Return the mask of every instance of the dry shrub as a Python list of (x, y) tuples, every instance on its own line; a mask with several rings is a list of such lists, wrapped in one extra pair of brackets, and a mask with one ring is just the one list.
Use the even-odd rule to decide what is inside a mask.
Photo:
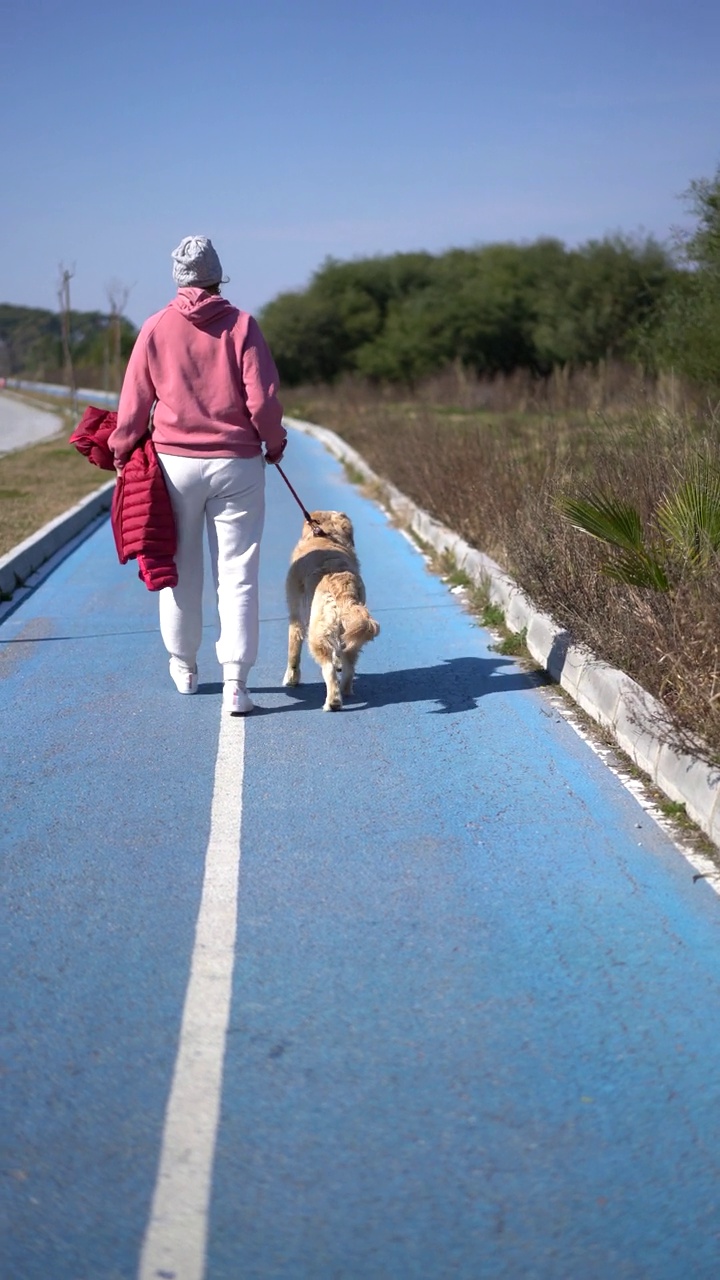
[[(557, 407), (569, 388), (546, 386), (544, 410), (537, 391), (532, 403), (519, 375), (491, 384), (473, 383), (452, 371), (413, 393), (373, 389), (351, 381), (337, 388), (297, 391), (287, 410), (333, 428), (365, 457), (374, 470), (507, 569), (538, 604), (603, 659), (624, 670), (661, 701), (668, 712), (660, 730), (682, 747), (699, 734), (709, 744), (709, 758), (720, 762), (720, 579), (717, 570), (687, 574), (675, 591), (667, 594), (633, 588), (611, 580), (602, 570), (609, 557), (600, 544), (572, 528), (557, 514), (555, 496), (594, 486), (636, 505), (651, 538), (654, 512), (661, 497), (674, 488), (692, 456), (701, 450), (720, 462), (720, 423), (712, 408), (676, 385), (632, 382), (619, 371), (600, 370), (594, 392), (588, 372), (575, 382), (576, 406)], [(599, 412), (591, 404), (608, 403), (609, 386), (616, 388), (611, 407)], [(520, 403), (510, 404), (511, 382)], [(682, 398), (683, 412), (672, 409)]]
[(611, 579), (602, 570), (608, 559), (598, 544), (559, 520), (547, 491), (530, 504), (523, 520), (506, 532), (507, 565), (533, 599), (571, 632), (572, 636), (610, 664), (623, 669), (663, 703), (667, 714), (654, 726), (678, 746), (699, 753), (695, 735), (705, 740), (710, 752), (701, 752), (709, 761), (720, 762), (720, 577), (717, 572), (700, 576), (689, 574), (674, 592), (664, 593), (631, 587)]

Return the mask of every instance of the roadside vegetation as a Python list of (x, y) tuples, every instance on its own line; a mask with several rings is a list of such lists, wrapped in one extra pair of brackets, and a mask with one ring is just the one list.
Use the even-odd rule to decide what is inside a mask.
[[(435, 380), (413, 397), (357, 383), (294, 390), (287, 398), (287, 413), (331, 427), (363, 455), (374, 470), (509, 571), (537, 603), (602, 658), (626, 671), (667, 707), (666, 733), (683, 744), (693, 732), (707, 739), (713, 760), (720, 757), (720, 413), (672, 380), (661, 379), (651, 388), (629, 371), (613, 367), (559, 386), (555, 398), (547, 387), (536, 401), (516, 378), (484, 382)], [(587, 534), (574, 512), (563, 513), (563, 502), (589, 500), (597, 491), (612, 496), (634, 512), (639, 530), (638, 563), (646, 556), (664, 572), (659, 582), (612, 571), (624, 563), (611, 538), (618, 533), (610, 521), (609, 537)], [(686, 497), (689, 513), (679, 504), (675, 541), (669, 540), (661, 518), (672, 496)], [(692, 525), (692, 496), (701, 502), (698, 520)], [(523, 410), (507, 407), (523, 400)]]

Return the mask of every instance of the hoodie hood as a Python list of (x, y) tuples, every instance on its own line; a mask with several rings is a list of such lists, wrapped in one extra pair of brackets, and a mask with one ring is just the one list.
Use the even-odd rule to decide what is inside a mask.
[(229, 301), (219, 295), (209, 294), (203, 288), (195, 286), (187, 286), (179, 289), (176, 296), (169, 305), (181, 312), (183, 316), (198, 327), (205, 327), (222, 317), (228, 317), (238, 310)]

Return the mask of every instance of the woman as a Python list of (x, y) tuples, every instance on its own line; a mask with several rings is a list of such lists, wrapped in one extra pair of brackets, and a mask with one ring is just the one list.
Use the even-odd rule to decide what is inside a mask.
[(169, 656), (170, 674), (179, 692), (192, 695), (198, 690), (197, 657), (202, 635), (203, 530), (206, 526), (221, 625), (215, 651), (224, 671), (223, 707), (232, 714), (245, 714), (255, 709), (245, 685), (257, 656), (259, 550), (264, 520), (264, 464), (280, 462), (286, 443), (281, 404), (277, 398), (278, 372), (256, 320), (219, 296), (223, 275), (218, 255), (208, 237), (186, 236), (172, 255), (177, 297), (143, 324), (129, 360), (118, 404), (118, 424), (109, 441), (119, 472), (148, 426), (152, 410), (153, 438), (170, 496), (177, 529), (177, 586), (164, 588), (159, 594), (160, 630)]

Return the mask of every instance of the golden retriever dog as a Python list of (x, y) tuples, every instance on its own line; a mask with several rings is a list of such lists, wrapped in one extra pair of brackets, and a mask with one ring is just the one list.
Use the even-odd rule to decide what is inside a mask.
[[(288, 663), (283, 682), (287, 686), (296, 686), (300, 681), (300, 658), (303, 639), (307, 638), (310, 653), (320, 667), (325, 681), (327, 694), (323, 709), (328, 712), (342, 708), (342, 698), (351, 694), (356, 664), (362, 647), (378, 635), (380, 628), (365, 607), (366, 594), (354, 545), (354, 533), (351, 521), (343, 512), (319, 510), (310, 513), (312, 524), (305, 520), (300, 539), (293, 551), (286, 581), (286, 591), (289, 613)], [(321, 526), (322, 536), (313, 533), (312, 525)]]

